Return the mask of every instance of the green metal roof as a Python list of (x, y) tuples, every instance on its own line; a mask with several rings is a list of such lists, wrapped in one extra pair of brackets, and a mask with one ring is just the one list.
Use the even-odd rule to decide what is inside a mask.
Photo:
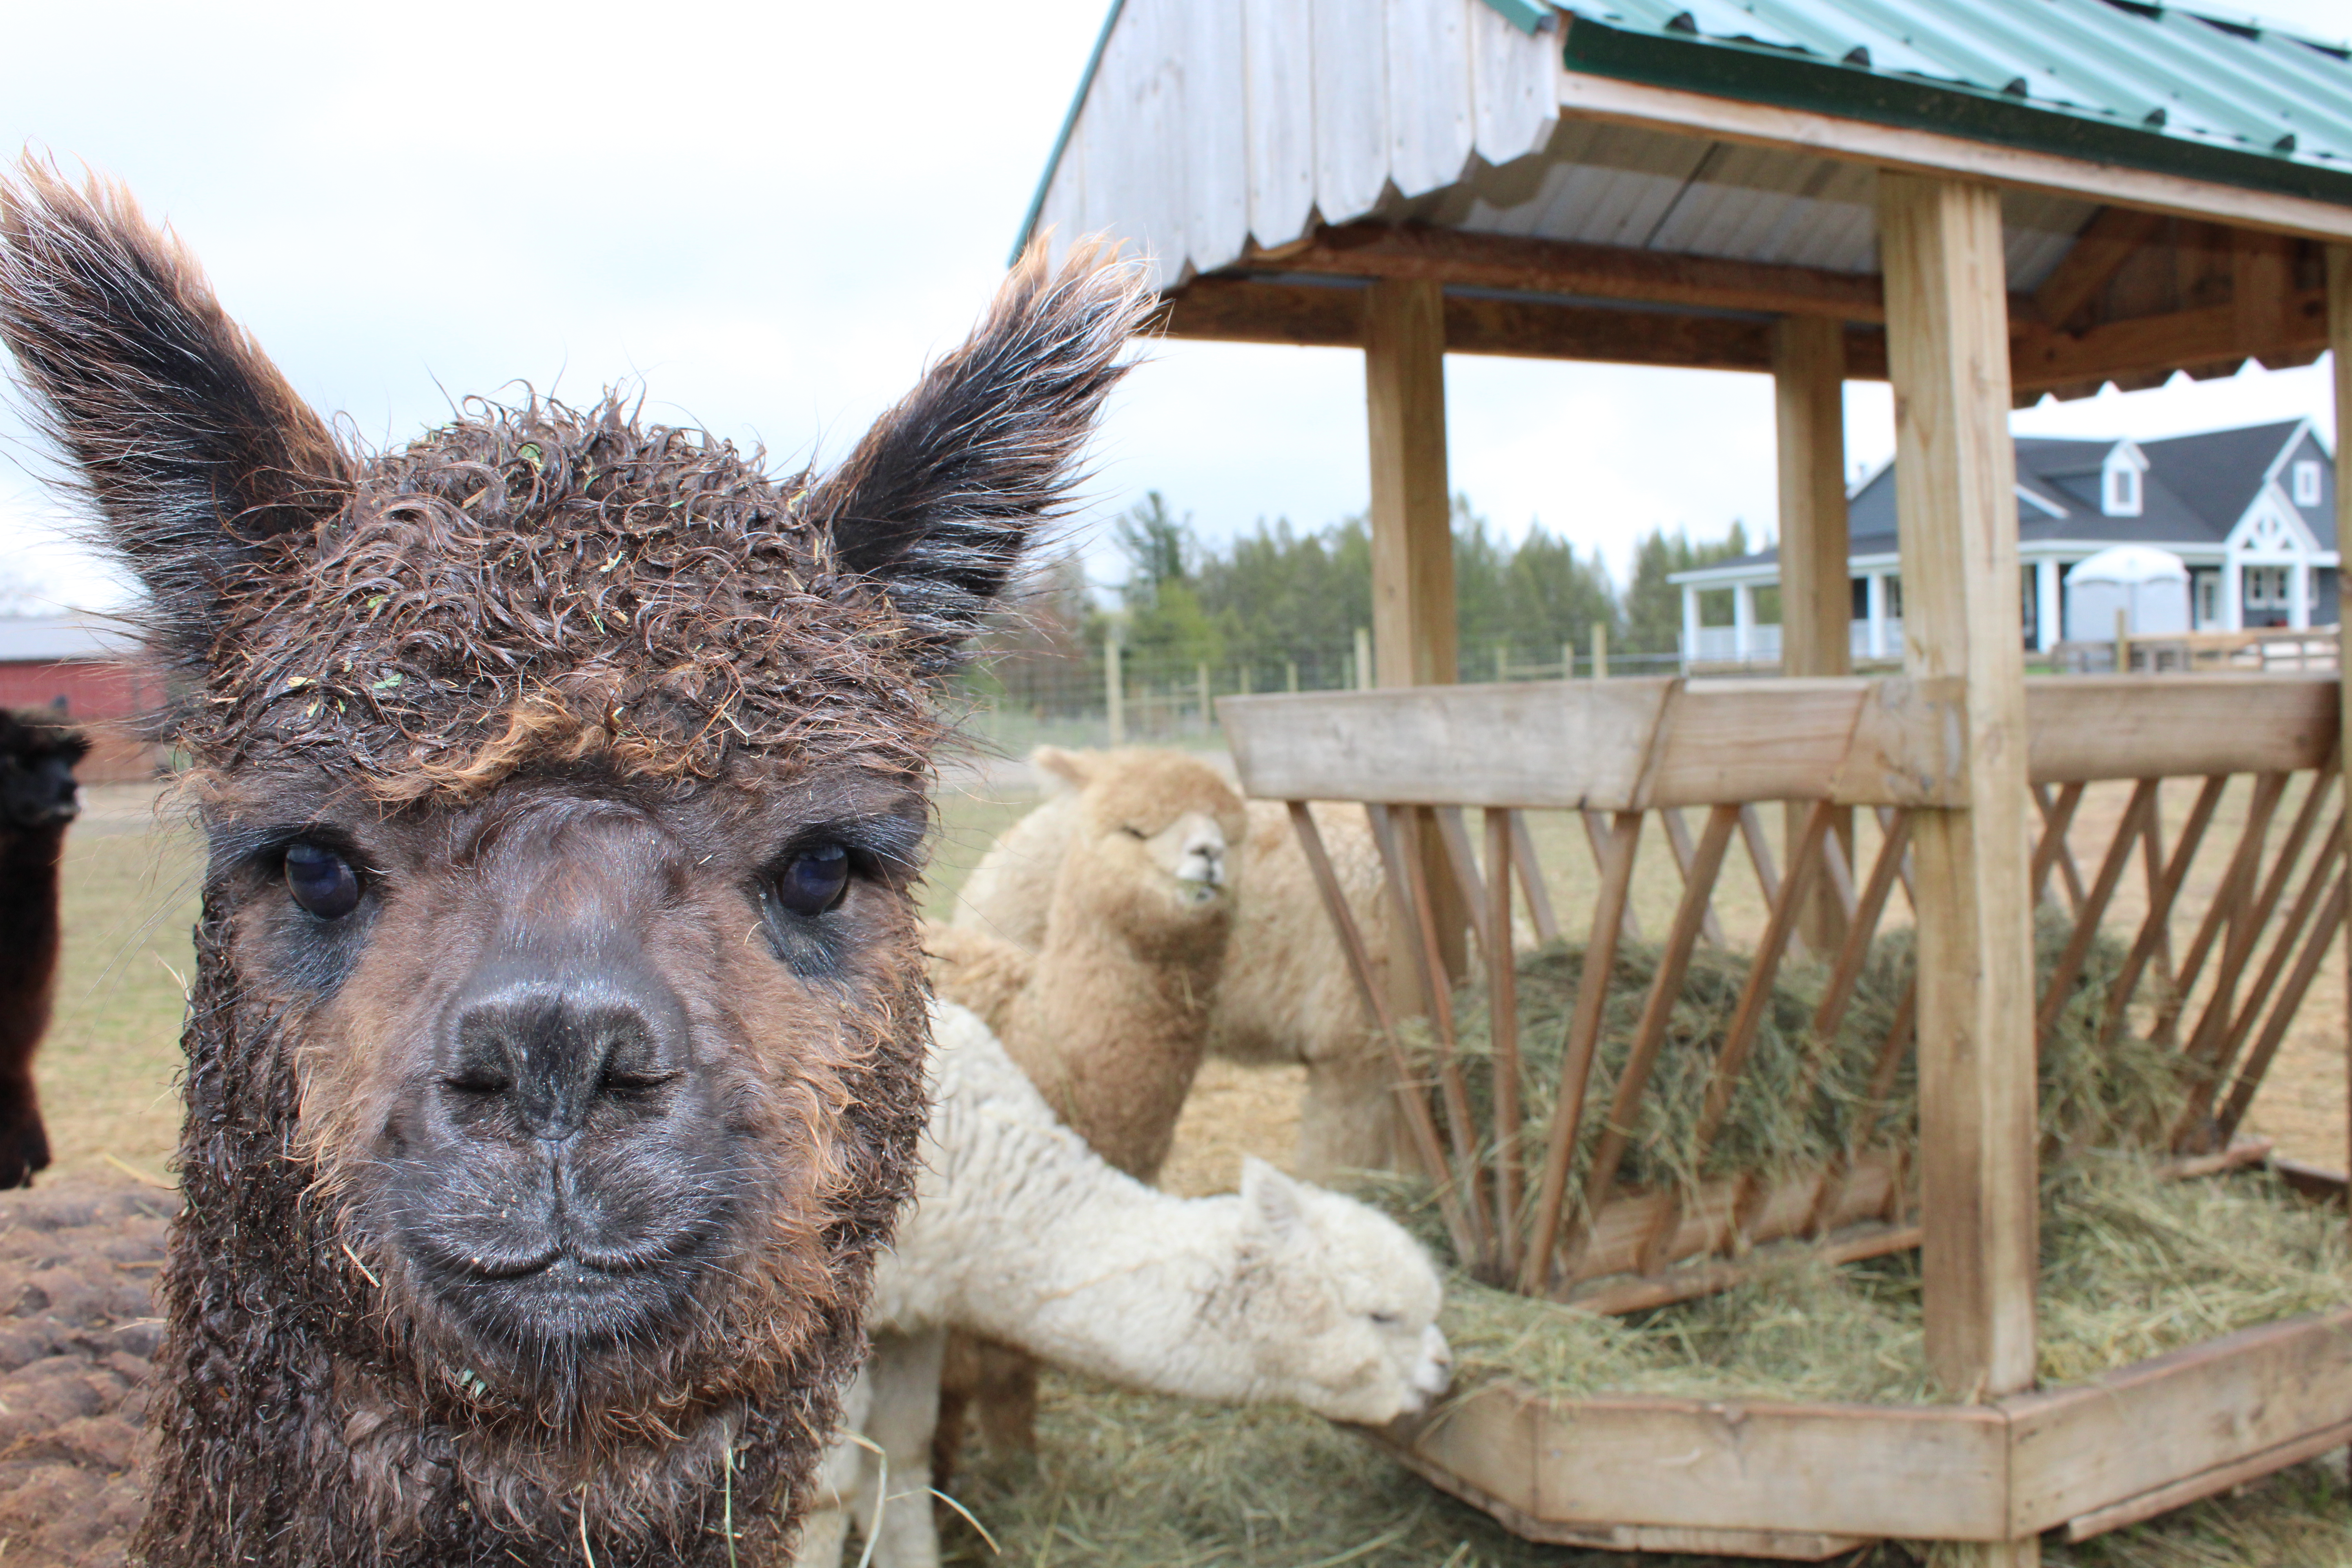
[[(1564, 54), (1570, 70), (1885, 123), (2352, 205), (2352, 52), (2272, 28), (2132, 0), (1559, 0), (1570, 17)], [(1524, 4), (1486, 1), (1517, 22)]]

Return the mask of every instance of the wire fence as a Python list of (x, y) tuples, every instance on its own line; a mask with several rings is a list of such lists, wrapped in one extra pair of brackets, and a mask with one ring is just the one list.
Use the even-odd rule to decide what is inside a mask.
[[(1223, 696), (1370, 688), (1378, 661), (1369, 629), (1359, 629), (1350, 647), (1224, 649), (1214, 661), (1124, 647), (1116, 637), (1050, 651), (1022, 649), (984, 655), (961, 679), (967, 733), (1002, 754), (1020, 755), (1034, 745), (1095, 746), (1141, 743), (1214, 748), (1223, 743), (1215, 718), (1215, 700)], [(1504, 645), (1459, 651), (1459, 678), (1464, 683), (1586, 679), (1680, 672), (1679, 654), (1612, 651), (1602, 637), (1585, 648), (1563, 644), (1548, 657)]]

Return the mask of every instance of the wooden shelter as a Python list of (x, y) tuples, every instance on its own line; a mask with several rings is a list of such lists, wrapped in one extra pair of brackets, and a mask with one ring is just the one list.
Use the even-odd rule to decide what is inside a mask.
[[(2202, 1011), (2168, 1021), (2229, 1104), (2251, 1090), (2343, 921), (2342, 826), (2318, 833), (2341, 766), (2339, 681), (2026, 683), (2008, 409), (2027, 399), (2336, 355), (2339, 422), (2352, 407), (2352, 78), (2342, 51), (2126, 0), (1126, 0), (1116, 5), (1023, 236), (1111, 233), (1152, 258), (1171, 336), (1361, 348), (1370, 439), (1377, 671), (1386, 691), (1227, 700), (1221, 709), (1250, 794), (1366, 801), (1390, 856), (1408, 984), (1366, 1005), (1433, 1013), (1482, 927), (1494, 985), (1507, 985), (1513, 880), (1535, 892), (1520, 817), (1546, 807), (1587, 813), (1601, 882), (1550, 1147), (1532, 1169), (1476, 1170), (1454, 1085), (1403, 1097), (1423, 1163), (1451, 1175), (1457, 1245), (1539, 1292), (1570, 1295), (1604, 1276), (1663, 1300), (1776, 1235), (1843, 1255), (1921, 1245), (1929, 1365), (1953, 1403), (1909, 1410), (1538, 1399), (1497, 1386), (1394, 1440), (1421, 1471), (1536, 1536), (1610, 1545), (1818, 1557), (1883, 1533), (1968, 1542), (1983, 1563), (2032, 1563), (2044, 1528), (2095, 1533), (2343, 1443), (2352, 1427), (2352, 1319), (2278, 1325), (2123, 1371), (2092, 1388), (2035, 1391), (2036, 1054), (2054, 984), (2036, 995), (2034, 906), (2055, 877), (2074, 894), (2074, 952), (2143, 859), (2149, 906), (2132, 940), (2134, 973), (2158, 963)], [(1456, 675), (1443, 374), (1449, 351), (1768, 372), (1777, 384), (1785, 679), (1442, 689)], [(1599, 992), (1646, 821), (1664, 825), (1685, 882), (1653, 1010), (1669, 1005), (1673, 953), (1705, 937), (1725, 856), (1770, 802), (1790, 824), (1755, 972), (1800, 942), (1847, 966), (1902, 883), (1917, 923), (1917, 990), (1885, 1059), (1916, 1047), (1922, 1123), (1916, 1162), (1860, 1149), (1790, 1187), (1689, 1198), (1594, 1187), (1579, 1211), (1562, 1148), (1589, 1100)], [(1905, 675), (1850, 680), (1841, 381), (1889, 378), (1896, 390)], [(2179, 895), (2231, 775), (2255, 781), (2219, 891), (2200, 913)], [(2132, 780), (2127, 807), (2094, 876), (2077, 873), (2066, 833), (2087, 784)], [(2198, 779), (2198, 804), (2166, 844), (2158, 781)], [(2208, 1143), (2226, 1116), (2180, 1131), (2183, 1155), (2228, 1158)], [(1483, 883), (1461, 811), (1486, 808)], [(1859, 863), (1856, 810), (1874, 814), (1876, 858)], [(1640, 1044), (1613, 1095), (1640, 1094)]]

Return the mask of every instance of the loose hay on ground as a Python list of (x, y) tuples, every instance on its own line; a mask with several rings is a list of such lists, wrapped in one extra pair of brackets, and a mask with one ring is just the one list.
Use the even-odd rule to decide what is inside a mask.
[[(983, 1458), (958, 1481), (957, 1497), (985, 1526), (996, 1545), (952, 1514), (943, 1515), (945, 1563), (954, 1568), (1742, 1568), (1749, 1560), (1684, 1555), (1640, 1556), (1540, 1545), (1517, 1539), (1483, 1513), (1437, 1492), (1356, 1436), (1297, 1411), (1276, 1407), (1234, 1409), (1133, 1393), (1049, 1369), (1044, 1383), (1038, 1461)], [(2352, 1563), (2352, 1508), (2340, 1454), (2266, 1479), (2237, 1493), (2076, 1546), (2046, 1545), (2047, 1568), (2346, 1568)], [(1836, 1561), (1839, 1568), (1916, 1568), (1934, 1560), (1928, 1548), (1889, 1542)]]

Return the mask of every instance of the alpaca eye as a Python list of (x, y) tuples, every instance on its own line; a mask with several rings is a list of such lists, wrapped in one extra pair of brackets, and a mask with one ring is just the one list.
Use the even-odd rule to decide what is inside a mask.
[(349, 914), (357, 905), (360, 889), (355, 873), (344, 858), (317, 845), (299, 842), (289, 847), (284, 855), (284, 876), (290, 895), (302, 909), (322, 920), (334, 921)]
[(1370, 1320), (1375, 1325), (1385, 1327), (1393, 1327), (1401, 1322), (1400, 1315), (1392, 1312), (1375, 1311), (1370, 1314)]
[(1132, 826), (1123, 826), (1122, 831), (1131, 837), (1139, 840), (1148, 840), (1149, 835), (1141, 829)]
[(799, 855), (790, 861), (776, 879), (777, 898), (786, 910), (807, 918), (822, 914), (838, 904), (845, 891), (849, 872), (847, 851), (838, 846), (824, 846)]

